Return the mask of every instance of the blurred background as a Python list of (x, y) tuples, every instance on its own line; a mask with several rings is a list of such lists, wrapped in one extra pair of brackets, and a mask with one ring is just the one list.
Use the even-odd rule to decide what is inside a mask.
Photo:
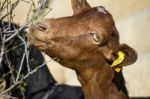
[[(150, 96), (150, 44), (150, 0), (87, 0), (90, 4), (92, 7), (99, 6), (103, 6), (113, 15), (116, 25), (117, 28), (120, 34), (120, 39), (122, 43), (126, 43), (131, 46), (137, 51), (138, 55), (138, 59), (136, 63), (127, 67), (125, 67), (123, 72), (124, 72), (127, 87), (129, 91), (130, 96)], [(57, 63), (55, 62), (50, 62), (48, 65), (50, 69), (50, 71), (53, 75), (56, 80), (60, 83), (72, 85), (76, 85), (76, 86), (80, 85), (80, 84), (76, 78), (76, 76), (75, 72), (69, 69), (63, 67)], [(50, 6), (53, 10), (44, 18), (56, 18), (65, 16), (69, 16), (73, 14), (71, 7), (71, 0), (51, 0)], [(21, 2), (14, 12), (15, 13), (14, 22), (20, 24), (18, 25), (22, 25), (26, 20), (27, 13), (29, 9), (30, 4), (23, 2)], [(48, 61), (49, 57), (45, 55), (45, 59)], [(34, 0), (37, 1), (39, 0)]]

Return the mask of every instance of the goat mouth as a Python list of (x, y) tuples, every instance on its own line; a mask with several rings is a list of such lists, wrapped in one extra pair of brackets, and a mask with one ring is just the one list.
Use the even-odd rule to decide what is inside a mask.
[(45, 40), (42, 40), (35, 36), (31, 34), (29, 34), (32, 40), (33, 39), (34, 39), (43, 43), (44, 43), (48, 44), (52, 46), (52, 43), (44, 41)]

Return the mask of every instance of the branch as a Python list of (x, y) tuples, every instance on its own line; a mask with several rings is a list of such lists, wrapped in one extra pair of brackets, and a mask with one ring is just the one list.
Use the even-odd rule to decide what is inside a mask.
[[(4, 0), (2, 1), (0, 0), (0, 65), (5, 62), (7, 63), (5, 63), (10, 70), (6, 73), (4, 73), (0, 79), (4, 79), (9, 75), (11, 75), (10, 82), (11, 83), (10, 87), (5, 90), (1, 92), (0, 91), (0, 96), (3, 96), (8, 98), (17, 99), (14, 97), (12, 97), (8, 94), (11, 94), (11, 90), (16, 87), (25, 82), (24, 81), (24, 80), (44, 66), (49, 62), (52, 61), (53, 60), (48, 61), (48, 62), (44, 63), (33, 70), (32, 71), (30, 70), (29, 61), (29, 42), (24, 38), (26, 38), (23, 34), (22, 36), (22, 31), (25, 31), (31, 25), (35, 23), (49, 13), (52, 10), (48, 6), (50, 2), (50, 0), (39, 0), (37, 8), (35, 5), (34, 1), (32, 0), (18, 0), (13, 3), (12, 4), (12, 0)], [(13, 13), (14, 9), (17, 7), (20, 2), (20, 1), (23, 2), (30, 4), (31, 4), (30, 8), (27, 14), (27, 20), (22, 26), (18, 27), (15, 26), (17, 25), (12, 25), (13, 21), (13, 19), (15, 16)], [(14, 50), (17, 50), (18, 47), (21, 47), (19, 46), (23, 47), (24, 53), (21, 53), (21, 58), (18, 64), (19, 64), (18, 68), (18, 72), (16, 69), (15, 71), (15, 67), (12, 65), (13, 61), (9, 56), (10, 56), (9, 53)], [(27, 71), (26, 75), (20, 77), (24, 62), (26, 62), (28, 71)], [(20, 41), (22, 42), (18, 44), (17, 45), (13, 44), (16, 39)], [(19, 89), (22, 91), (22, 95), (24, 98), (24, 94), (23, 90)], [(7, 25), (5, 22), (6, 21), (7, 21)], [(5, 21), (3, 20), (5, 19)], [(13, 26), (13, 30), (12, 28)]]
[(2, 92), (0, 92), (0, 94), (4, 94), (11, 90), (12, 89), (16, 86), (21, 83), (27, 78), (34, 73), (37, 72), (37, 71), (48, 63), (56, 59), (57, 58), (54, 58), (50, 60), (49, 61), (44, 63), (33, 70), (31, 71), (27, 74), (20, 80), (16, 82), (14, 83), (16, 84), (14, 84), (10, 87), (4, 91)]

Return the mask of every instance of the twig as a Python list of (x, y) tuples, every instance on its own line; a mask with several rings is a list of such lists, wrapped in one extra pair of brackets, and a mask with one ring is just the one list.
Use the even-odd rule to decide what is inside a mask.
[(33, 16), (31, 17), (29, 21), (28, 21), (22, 26), (11, 36), (4, 41), (7, 42), (17, 35), (17, 34), (28, 26), (36, 17), (40, 14), (42, 6), (43, 6), (46, 0), (43, 0), (39, 7), (37, 9)]
[(29, 72), (30, 72), (29, 59), (29, 51), (28, 50), (29, 46), (28, 42), (24, 41), (26, 40), (24, 39), (20, 36), (19, 37), (22, 41), (24, 44), (25, 50), (25, 54), (27, 62), (28, 73)]
[(10, 87), (4, 91), (2, 92), (0, 92), (0, 94), (4, 94), (11, 90), (12, 89), (19, 84), (23, 82), (23, 80), (24, 80), (37, 71), (48, 63), (56, 59), (54, 58), (48, 61), (49, 62), (44, 63), (33, 70), (31, 71), (27, 74), (20, 80), (16, 82), (14, 83), (16, 84), (14, 84)]
[[(1, 96), (12, 99), (18, 99), (16, 98), (5, 94), (1, 94), (0, 92), (0, 96)], [(4, 97), (4, 99), (5, 99), (5, 98)]]
[(20, 65), (19, 70), (17, 74), (17, 76), (15, 82), (17, 82), (19, 78), (22, 68), (25, 57), (25, 52), (22, 57)]
[[(0, 95), (10, 98), (15, 99), (17, 98), (9, 96), (9, 93), (11, 93), (11, 90), (16, 87), (20, 84), (23, 83), (24, 80), (41, 68), (47, 63), (51, 61), (53, 60), (51, 60), (49, 61), (44, 63), (33, 70), (32, 71), (30, 70), (29, 61), (29, 54), (30, 54), (28, 49), (29, 47), (29, 43), (26, 39), (25, 41), (25, 36), (22, 36), (21, 32), (23, 31), (31, 25), (48, 14), (51, 10), (52, 9), (47, 7), (48, 3), (51, 0), (39, 0), (38, 6), (36, 8), (34, 1), (32, 0), (17, 0), (16, 2), (12, 3), (12, 0), (3, 0), (5, 1), (0, 1), (0, 24), (2, 25), (0, 29), (0, 64), (2, 64), (2, 61), (5, 61), (8, 66), (8, 68), (11, 70), (6, 73), (6, 75), (5, 73), (1, 79), (5, 79), (8, 75), (11, 75), (10, 83), (11, 83), (10, 87), (2, 92), (0, 92)], [(31, 7), (27, 15), (27, 20), (23, 25), (19, 27), (12, 26), (14, 15), (13, 16), (13, 11), (18, 5), (20, 1), (23, 2), (31, 4)], [(11, 53), (12, 50), (16, 50), (16, 48), (20, 47), (20, 46), (24, 48), (24, 54), (23, 52), (20, 61), (21, 62), (16, 64), (19, 64), (19, 70), (15, 70), (14, 66), (12, 66), (12, 60), (9, 56), (8, 54)], [(26, 62), (28, 71), (27, 71), (26, 75), (20, 76), (21, 75), (24, 63), (25, 62)], [(14, 41), (17, 38), (20, 42), (21, 40), (21, 43), (17, 45), (13, 45)], [(2, 21), (5, 19), (9, 22), (8, 23), (6, 26), (5, 22)], [(21, 93), (22, 91), (22, 95), (24, 98), (24, 92), (20, 89)], [(34, 9), (33, 15), (30, 15), (33, 10), (31, 9)], [(4, 15), (1, 13), (5, 11), (6, 12)], [(13, 29), (11, 28), (13, 27)]]
[[(11, 13), (16, 7), (18, 4), (20, 0), (17, 0), (15, 3), (12, 4), (12, 7), (9, 12), (8, 12), (4, 16), (1, 17), (0, 20), (3, 20), (4, 18), (7, 17), (8, 15), (11, 14)], [(4, 5), (6, 4), (6, 2), (7, 2), (7, 6), (6, 6), (6, 9), (9, 5), (11, 3), (11, 1), (10, 2), (7, 2), (8, 0), (5, 0), (6, 2), (4, 3), (3, 8), (0, 10), (0, 12), (3, 12), (4, 9), (5, 9)]]

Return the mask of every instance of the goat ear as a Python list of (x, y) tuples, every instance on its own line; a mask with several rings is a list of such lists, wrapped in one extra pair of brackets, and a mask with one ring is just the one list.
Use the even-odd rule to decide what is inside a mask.
[(126, 66), (132, 64), (136, 61), (138, 56), (137, 57), (137, 52), (132, 48), (126, 44), (122, 44), (119, 46), (119, 50), (117, 51), (120, 51), (124, 53), (125, 55), (124, 59), (120, 65), (119, 63), (120, 68), (122, 66)]
[(89, 9), (90, 9), (90, 5), (88, 4), (86, 0), (72, 0), (71, 3), (72, 3), (72, 7), (74, 12), (74, 15), (76, 15), (80, 13)]

